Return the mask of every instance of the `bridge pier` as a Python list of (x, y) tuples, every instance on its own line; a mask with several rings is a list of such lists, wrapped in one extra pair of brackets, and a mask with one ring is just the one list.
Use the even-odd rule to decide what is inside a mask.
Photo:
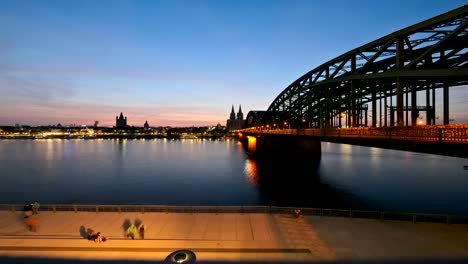
[(243, 145), (248, 154), (258, 159), (273, 161), (301, 162), (316, 161), (321, 160), (321, 141), (316, 138), (306, 136), (282, 134), (255, 134), (246, 133), (239, 137)]

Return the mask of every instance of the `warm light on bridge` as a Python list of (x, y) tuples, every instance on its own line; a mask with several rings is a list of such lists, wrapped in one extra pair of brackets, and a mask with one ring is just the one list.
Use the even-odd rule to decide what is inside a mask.
[(255, 153), (256, 149), (256, 137), (252, 136), (247, 136), (248, 142), (248, 152), (251, 154)]

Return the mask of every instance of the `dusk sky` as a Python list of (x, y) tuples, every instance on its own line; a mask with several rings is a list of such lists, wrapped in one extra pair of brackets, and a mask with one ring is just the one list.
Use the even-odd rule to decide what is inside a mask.
[[(142, 126), (146, 119), (151, 126), (189, 126), (225, 124), (233, 104), (237, 112), (240, 103), (245, 116), (249, 110), (266, 110), (275, 97), (291, 83), (306, 72), (350, 50), (403, 28), (464, 5), (468, 1), (446, 0), (423, 0), (361, 1), (357, 0), (259, 1), (255, 0), (237, 1), (167, 1), (69, 0), (45, 1), (1, 0), (0, 6), (0, 125), (93, 124), (97, 119), (103, 127), (115, 125), (115, 116), (122, 112), (128, 117), (129, 125)], [(457, 113), (451, 118), (468, 123), (467, 110), (468, 94), (466, 87), (457, 87), (451, 95), (451, 108)]]

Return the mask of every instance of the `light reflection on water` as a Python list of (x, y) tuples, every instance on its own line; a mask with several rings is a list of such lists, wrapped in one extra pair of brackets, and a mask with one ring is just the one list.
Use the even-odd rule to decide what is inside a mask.
[(248, 158), (242, 145), (236, 141), (196, 140), (100, 140), (0, 140), (0, 169), (2, 180), (0, 187), (0, 203), (26, 203), (37, 199), (44, 203), (131, 204), (216, 205), (271, 205), (347, 208), (445, 213), (468, 214), (468, 171), (462, 169), (468, 163), (466, 159), (330, 143), (322, 143), (322, 159), (319, 164), (305, 164), (285, 165), (280, 162), (261, 163)]
[(247, 179), (249, 184), (252, 186), (257, 186), (258, 184), (259, 178), (259, 174), (257, 164), (255, 160), (251, 159), (246, 159), (245, 162), (245, 166), (244, 173)]

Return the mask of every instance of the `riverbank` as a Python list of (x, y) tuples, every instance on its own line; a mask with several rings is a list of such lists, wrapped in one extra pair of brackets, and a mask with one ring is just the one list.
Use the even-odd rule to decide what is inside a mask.
[[(437, 260), (468, 259), (468, 231), (468, 225), (432, 223), (414, 223), (405, 221), (363, 219), (302, 215), (297, 218), (290, 214), (242, 213), (175, 213), (153, 212), (41, 212), (35, 217), (41, 222), (36, 233), (28, 230), (22, 212), (0, 211), (2, 222), (0, 229), (0, 255), (10, 261), (18, 258), (39, 259), (45, 258), (71, 260), (143, 260), (162, 261), (172, 252), (179, 249), (188, 249), (194, 252), (198, 261), (269, 261), (276, 262), (307, 261), (418, 260), (439, 259)], [(125, 237), (125, 231), (128, 225), (139, 221), (146, 225), (145, 238), (140, 240), (137, 233), (134, 241)], [(87, 229), (92, 229), (107, 237), (108, 241), (99, 244), (85, 239)]]
[(20, 136), (0, 135), (0, 139), (171, 139), (169, 140), (176, 139), (206, 139), (217, 140), (236, 139), (236, 137), (220, 136), (211, 136), (203, 135), (193, 136), (187, 137), (189, 136), (175, 135), (150, 135), (144, 134), (140, 135), (136, 135), (128, 134), (130, 135), (116, 134), (111, 135), (107, 133), (106, 135), (84, 136), (79, 136), (57, 135), (44, 137), (28, 136)]

